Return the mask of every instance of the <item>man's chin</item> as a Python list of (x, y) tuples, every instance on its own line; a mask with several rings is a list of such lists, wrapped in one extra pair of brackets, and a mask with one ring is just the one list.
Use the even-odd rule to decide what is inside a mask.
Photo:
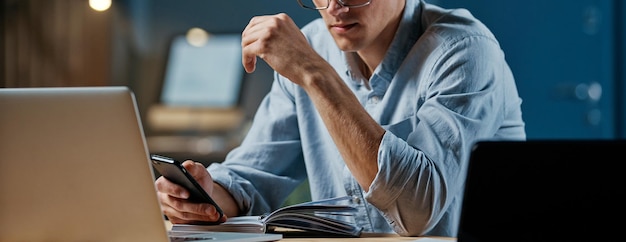
[(359, 46), (360, 46), (356, 41), (344, 38), (342, 38), (334, 37), (334, 39), (338, 48), (345, 52), (355, 52), (359, 50), (360, 49)]

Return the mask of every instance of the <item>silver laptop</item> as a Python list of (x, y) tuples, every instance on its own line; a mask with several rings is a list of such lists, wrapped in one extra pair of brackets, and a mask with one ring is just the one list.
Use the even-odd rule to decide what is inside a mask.
[(179, 234), (176, 239), (169, 235), (161, 213), (154, 185), (154, 177), (136, 104), (133, 93), (127, 87), (50, 87), (46, 88), (0, 88), (0, 241), (170, 241), (188, 237), (195, 241), (203, 239), (214, 241), (275, 241), (283, 237), (279, 234), (223, 233)]

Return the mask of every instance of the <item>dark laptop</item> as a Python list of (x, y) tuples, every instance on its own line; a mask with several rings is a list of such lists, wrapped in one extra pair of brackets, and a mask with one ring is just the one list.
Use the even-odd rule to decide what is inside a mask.
[(487, 241), (582, 241), (623, 241), (623, 232), (626, 228), (626, 169), (621, 168), (626, 162), (626, 140), (532, 140), (528, 141), (486, 141), (478, 142), (474, 145), (470, 158), (458, 237), (458, 242)]

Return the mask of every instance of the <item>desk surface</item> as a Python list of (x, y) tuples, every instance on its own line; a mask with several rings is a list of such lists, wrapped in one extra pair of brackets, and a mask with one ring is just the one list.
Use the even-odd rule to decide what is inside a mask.
[[(287, 237), (282, 239), (281, 241), (306, 242), (313, 242), (336, 241), (378, 241), (382, 242), (389, 241), (423, 241), (423, 240), (431, 242), (448, 241), (456, 241), (456, 238), (446, 237), (403, 237), (396, 234), (373, 234), (363, 233), (362, 237), (356, 238), (306, 238), (302, 237), (292, 238)], [(171, 229), (172, 225), (169, 221), (165, 221), (166, 226), (168, 230)]]
[(377, 235), (372, 237), (369, 235), (364, 235), (364, 237), (356, 238), (284, 238), (280, 241), (306, 242), (314, 242), (337, 241), (378, 241), (382, 242), (401, 241), (415, 241), (419, 242), (423, 241), (436, 242), (448, 242), (448, 241), (452, 242), (456, 241), (456, 238), (442, 237), (403, 237), (395, 235), (384, 235), (386, 236)]

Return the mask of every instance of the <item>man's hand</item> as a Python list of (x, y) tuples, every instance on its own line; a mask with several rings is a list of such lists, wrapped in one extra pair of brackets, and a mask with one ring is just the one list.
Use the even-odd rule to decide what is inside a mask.
[[(188, 201), (189, 193), (186, 189), (172, 182), (161, 176), (156, 180), (155, 184), (162, 211), (172, 223), (177, 224), (183, 223), (188, 224), (206, 222), (217, 222), (220, 216), (216, 209), (213, 205), (206, 203), (192, 203)], [(189, 160), (182, 163), (188, 171), (198, 182), (211, 197), (213, 197), (214, 183), (209, 173), (201, 163), (195, 162)], [(220, 222), (226, 221), (226, 216), (224, 216)]]
[(303, 73), (309, 73), (314, 71), (320, 71), (322, 66), (326, 68), (330, 67), (311, 47), (306, 39), (298, 27), (288, 15), (281, 13), (276, 15), (260, 16), (253, 17), (242, 33), (242, 63), (246, 71), (251, 74), (255, 69), (257, 56), (261, 58), (278, 73), (286, 77), (296, 84), (301, 85), (302, 81), (298, 74)]

